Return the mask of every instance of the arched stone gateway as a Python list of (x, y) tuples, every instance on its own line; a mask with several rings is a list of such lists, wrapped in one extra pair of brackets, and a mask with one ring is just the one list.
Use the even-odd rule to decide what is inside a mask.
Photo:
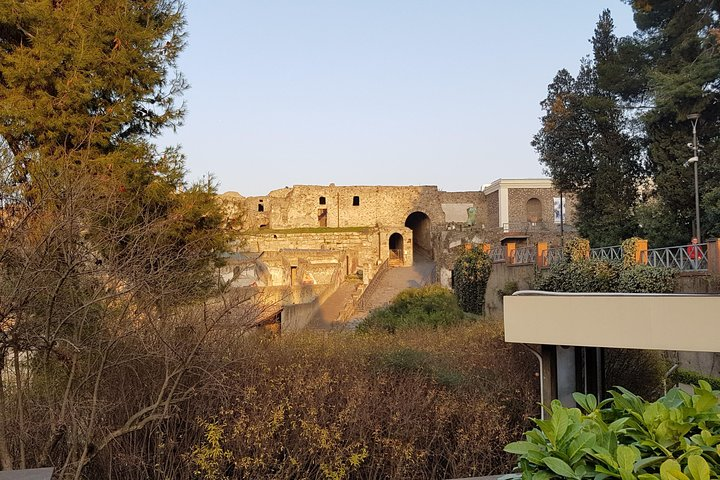
[(410, 214), (405, 221), (405, 226), (413, 231), (413, 256), (414, 260), (425, 258), (431, 260), (433, 259), (433, 254), (431, 228), (431, 221), (427, 214), (417, 211)]
[(404, 264), (403, 245), (403, 236), (398, 232), (392, 234), (389, 238), (389, 260), (390, 264), (397, 266), (401, 266)]

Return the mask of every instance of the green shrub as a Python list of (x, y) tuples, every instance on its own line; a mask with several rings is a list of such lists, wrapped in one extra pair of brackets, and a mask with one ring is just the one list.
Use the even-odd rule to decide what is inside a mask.
[(596, 292), (658, 293), (673, 293), (677, 272), (668, 268), (643, 265), (634, 265), (627, 267), (620, 263), (593, 259), (581, 259), (583, 260), (561, 262), (551, 265), (549, 273), (534, 280), (538, 290), (561, 292), (581, 292), (585, 293)]
[(720, 390), (720, 379), (716, 378), (708, 377), (697, 372), (680, 369), (676, 369), (670, 376), (670, 380), (674, 383), (697, 384), (701, 381), (704, 381), (711, 385), (713, 389)]
[(473, 248), (462, 253), (457, 259), (453, 268), (454, 288), (458, 301), (460, 307), (463, 311), (476, 314), (483, 314), (487, 284), (492, 268), (492, 261), (488, 255), (479, 246), (474, 246)]
[(720, 408), (718, 404), (718, 393), (706, 382), (701, 382), (692, 396), (679, 389), (673, 389), (660, 399), (651, 403), (625, 389), (611, 392), (612, 398), (599, 403), (593, 395), (573, 394), (584, 413), (579, 408), (564, 408), (557, 399), (551, 403), (551, 420), (533, 420), (537, 427), (525, 434), (527, 440), (508, 444), (505, 451), (519, 455), (518, 468), (523, 479), (582, 478), (602, 479), (611, 477), (626, 480), (707, 480), (718, 477), (720, 470)]
[(464, 315), (458, 304), (456, 297), (452, 292), (436, 284), (418, 288), (413, 288), (405, 290), (399, 293), (388, 306), (374, 310), (358, 325), (357, 330), (363, 332), (378, 330), (394, 332), (398, 329), (409, 328), (417, 326), (428, 326), (432, 327), (447, 326), (459, 323), (464, 319)]
[(580, 259), (582, 260), (561, 262), (551, 265), (549, 273), (543, 277), (536, 279), (536, 288), (540, 290), (559, 292), (608, 292), (617, 291), (618, 280), (622, 267), (618, 264), (592, 259)]
[(573, 237), (566, 241), (563, 247), (563, 257), (571, 261), (577, 261), (589, 258), (590, 254), (590, 243), (588, 239), (577, 237)]
[(675, 270), (663, 267), (655, 267), (647, 265), (634, 265), (622, 270), (618, 279), (617, 291), (621, 292), (636, 293), (672, 293), (675, 288), (675, 281), (677, 274)]

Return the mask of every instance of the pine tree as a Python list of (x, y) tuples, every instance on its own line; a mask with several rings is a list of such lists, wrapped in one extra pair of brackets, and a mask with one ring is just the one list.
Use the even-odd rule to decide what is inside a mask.
[(629, 132), (628, 122), (617, 97), (600, 86), (597, 67), (615, 54), (617, 44), (610, 15), (607, 10), (601, 17), (592, 41), (595, 57), (593, 61), (584, 60), (576, 79), (565, 70), (560, 70), (548, 88), (548, 96), (541, 104), (545, 114), (542, 118), (543, 127), (532, 142), (555, 185), (558, 189), (576, 194), (579, 232), (595, 245), (619, 244), (623, 239), (633, 235), (637, 229), (634, 213), (638, 184), (642, 176), (642, 169), (639, 146)]

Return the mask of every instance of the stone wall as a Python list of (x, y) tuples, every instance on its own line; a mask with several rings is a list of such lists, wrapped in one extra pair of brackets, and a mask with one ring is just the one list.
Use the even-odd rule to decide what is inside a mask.
[[(358, 231), (286, 232), (278, 231), (274, 233), (247, 233), (242, 235), (241, 249), (248, 252), (280, 252), (286, 262), (276, 268), (283, 270), (284, 278), (278, 279), (275, 270), (272, 281), (290, 285), (290, 273), (293, 266), (300, 267), (303, 259), (307, 261), (315, 258), (344, 252), (348, 266), (347, 273), (353, 274), (360, 270), (370, 279), (380, 263), (387, 258), (389, 236), (397, 231), (406, 236), (405, 244), (408, 249), (406, 255), (412, 262), (412, 232), (403, 227), (396, 229), (386, 229), (370, 228)], [(300, 276), (303, 272), (297, 270), (296, 275)]]
[[(266, 197), (250, 197), (246, 199), (248, 214), (246, 229), (257, 229), (263, 224), (272, 229), (306, 228), (319, 227), (339, 228), (348, 227), (403, 226), (408, 216), (417, 210), (428, 215), (432, 222), (445, 223), (444, 213), (440, 207), (439, 193), (436, 186), (336, 186), (332, 184), (328, 186), (296, 185), (292, 188), (273, 191)], [(255, 211), (262, 203), (264, 212)]]
[(487, 214), (485, 223), (488, 229), (502, 227), (499, 224), (500, 219), (499, 214), (499, 191), (495, 191), (486, 195), (486, 208)]

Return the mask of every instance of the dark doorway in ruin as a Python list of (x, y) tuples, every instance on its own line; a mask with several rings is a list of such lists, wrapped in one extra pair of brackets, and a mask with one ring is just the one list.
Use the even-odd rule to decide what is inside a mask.
[(403, 258), (403, 236), (398, 233), (393, 233), (389, 238), (389, 264), (393, 266), (402, 266), (404, 261)]
[(431, 232), (431, 222), (429, 217), (424, 212), (413, 212), (406, 218), (405, 226), (413, 231), (413, 260), (433, 260), (433, 254)]
[(318, 209), (318, 223), (319, 227), (327, 227), (327, 209)]

